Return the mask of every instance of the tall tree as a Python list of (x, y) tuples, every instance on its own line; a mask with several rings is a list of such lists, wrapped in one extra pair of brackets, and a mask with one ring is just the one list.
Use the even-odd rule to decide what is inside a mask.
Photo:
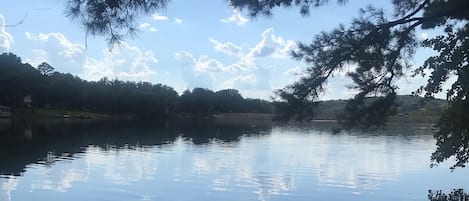
[[(430, 71), (427, 84), (415, 90), (415, 94), (431, 98), (436, 94), (443, 91), (442, 85), (452, 76), (456, 78), (447, 92), (449, 106), (436, 125), (437, 150), (432, 154), (432, 160), (437, 163), (456, 155), (456, 163), (453, 167), (460, 167), (469, 161), (469, 103), (468, 99), (469, 85), (469, 63), (468, 59), (469, 49), (469, 0), (393, 0), (394, 13), (389, 17), (383, 9), (371, 6), (360, 10), (359, 16), (353, 19), (349, 25), (341, 25), (329, 32), (323, 32), (315, 37), (311, 43), (299, 43), (299, 50), (292, 53), (293, 57), (308, 64), (307, 74), (296, 82), (276, 92), (281, 102), (277, 104), (279, 109), (286, 112), (288, 117), (307, 118), (313, 114), (314, 104), (324, 92), (327, 81), (339, 71), (345, 71), (352, 65), (357, 67), (346, 74), (353, 80), (352, 88), (358, 92), (346, 105), (344, 114), (340, 116), (340, 121), (344, 128), (360, 127), (365, 128), (384, 125), (388, 116), (396, 113), (396, 92), (399, 87), (396, 82), (400, 78), (405, 77), (406, 70), (413, 70), (413, 76), (424, 76)], [(326, 4), (329, 0), (228, 0), (231, 6), (240, 9), (247, 9), (251, 16), (272, 15), (272, 8), (298, 6), (301, 13), (307, 15), (312, 8), (319, 7)], [(415, 67), (410, 64), (416, 50), (421, 47), (434, 49), (439, 55), (428, 57), (421, 66)], [(420, 42), (416, 35), (417, 28), (426, 29), (442, 30), (438, 36)], [(336, 0), (340, 4), (346, 4), (347, 0)]]
[(37, 68), (41, 74), (45, 76), (50, 76), (53, 72), (54, 74), (55, 69), (49, 64), (45, 62), (44, 62), (39, 65), (38, 66)]

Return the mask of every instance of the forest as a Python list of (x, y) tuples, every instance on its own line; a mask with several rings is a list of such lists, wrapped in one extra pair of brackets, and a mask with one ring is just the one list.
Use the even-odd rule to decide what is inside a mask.
[[(201, 88), (188, 89), (180, 95), (171, 87), (161, 84), (154, 84), (147, 82), (141, 82), (123, 81), (115, 79), (111, 80), (105, 77), (97, 81), (87, 81), (68, 73), (56, 72), (53, 67), (44, 62), (35, 68), (27, 63), (23, 63), (20, 57), (12, 53), (3, 53), (0, 57), (0, 105), (11, 107), (13, 112), (38, 109), (75, 110), (114, 115), (156, 118), (164, 118), (172, 115), (207, 116), (219, 113), (272, 113), (272, 104), (265, 100), (245, 98), (235, 89), (226, 89), (217, 91)], [(31, 99), (29, 104), (25, 104), (25, 99)]]

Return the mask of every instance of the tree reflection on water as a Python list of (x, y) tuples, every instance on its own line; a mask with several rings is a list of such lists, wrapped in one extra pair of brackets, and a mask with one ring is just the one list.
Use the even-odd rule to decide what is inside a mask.
[(50, 165), (57, 161), (73, 159), (75, 154), (84, 153), (89, 145), (105, 150), (126, 148), (131, 149), (162, 146), (173, 143), (180, 137), (194, 144), (206, 144), (214, 140), (228, 144), (238, 142), (242, 135), (261, 135), (270, 133), (272, 126), (268, 124), (258, 124), (254, 125), (240, 123), (234, 124), (192, 120), (175, 122), (165, 121), (128, 121), (124, 120), (108, 121), (74, 120), (70, 121), (58, 120), (2, 120), (0, 125), (0, 161), (9, 161), (0, 165), (0, 175), (8, 175), (19, 176), (25, 171), (25, 167), (30, 164), (39, 164)]

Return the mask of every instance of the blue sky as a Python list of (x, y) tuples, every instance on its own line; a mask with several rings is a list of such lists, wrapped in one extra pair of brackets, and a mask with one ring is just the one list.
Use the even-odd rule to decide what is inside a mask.
[[(85, 31), (79, 24), (71, 22), (64, 14), (65, 1), (53, 0), (32, 0), (28, 1), (0, 1), (0, 24), (13, 25), (24, 19), (23, 23), (12, 27), (0, 27), (0, 52), (12, 52), (22, 57), (24, 61), (36, 66), (45, 61), (61, 72), (68, 72), (89, 80), (97, 80), (104, 77), (165, 84), (173, 87), (180, 93), (188, 88), (201, 87), (216, 90), (231, 88), (238, 89), (244, 97), (269, 99), (273, 90), (281, 88), (297, 79), (306, 67), (303, 63), (291, 59), (287, 53), (296, 48), (296, 41), (308, 42), (319, 32), (329, 30), (341, 23), (347, 24), (358, 13), (358, 9), (370, 4), (385, 8), (388, 13), (392, 15), (392, 8), (389, 1), (353, 1), (344, 6), (332, 4), (312, 11), (310, 17), (301, 17), (297, 8), (275, 9), (273, 18), (261, 17), (250, 19), (244, 13), (231, 9), (224, 0), (197, 1), (177, 0), (171, 1), (168, 8), (150, 16), (144, 16), (139, 19), (140, 35), (137, 39), (127, 39), (123, 46), (109, 51), (104, 37), (89, 38), (85, 46)], [(324, 95), (324, 99), (351, 98), (353, 93), (344, 86), (351, 82), (342, 75), (337, 75), (328, 83), (328, 90)], [(408, 78), (400, 81), (401, 85), (400, 93), (407, 94), (416, 89), (418, 85), (424, 83), (424, 78)], [(428, 52), (419, 51), (416, 56), (415, 65), (420, 65)], [(423, 36), (428, 33), (418, 33)]]

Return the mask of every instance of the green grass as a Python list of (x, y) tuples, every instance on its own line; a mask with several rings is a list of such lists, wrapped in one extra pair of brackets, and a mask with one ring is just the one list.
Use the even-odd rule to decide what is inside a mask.
[(32, 114), (33, 117), (44, 118), (64, 118), (64, 115), (70, 115), (72, 119), (73, 118), (93, 119), (104, 118), (109, 118), (112, 116), (103, 114), (88, 112), (84, 111), (70, 110), (65, 110), (45, 109), (35, 109)]

